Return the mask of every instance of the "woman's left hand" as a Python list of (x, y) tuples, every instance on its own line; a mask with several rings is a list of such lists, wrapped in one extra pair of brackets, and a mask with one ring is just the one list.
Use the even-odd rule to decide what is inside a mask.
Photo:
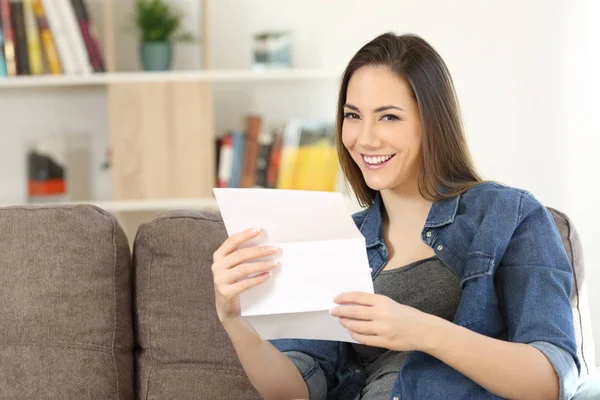
[(397, 351), (423, 351), (426, 346), (427, 334), (430, 330), (431, 324), (436, 317), (405, 305), (400, 304), (385, 296), (360, 292), (348, 292), (337, 296), (334, 301), (341, 306), (334, 307), (331, 311), (332, 315), (338, 317), (341, 325), (348, 329), (351, 336), (361, 344)]

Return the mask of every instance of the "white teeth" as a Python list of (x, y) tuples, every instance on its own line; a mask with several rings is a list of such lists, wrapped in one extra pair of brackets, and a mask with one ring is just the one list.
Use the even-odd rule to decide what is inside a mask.
[(376, 164), (381, 164), (385, 162), (390, 159), (393, 155), (388, 155), (386, 156), (379, 156), (373, 157), (367, 156), (363, 156), (364, 160), (369, 164), (378, 165)]

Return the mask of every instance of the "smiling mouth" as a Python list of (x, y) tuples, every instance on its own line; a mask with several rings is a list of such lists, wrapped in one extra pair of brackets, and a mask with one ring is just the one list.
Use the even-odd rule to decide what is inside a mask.
[(375, 155), (371, 156), (369, 155), (361, 154), (363, 160), (367, 165), (372, 166), (379, 166), (384, 164), (395, 156), (395, 154), (385, 155)]

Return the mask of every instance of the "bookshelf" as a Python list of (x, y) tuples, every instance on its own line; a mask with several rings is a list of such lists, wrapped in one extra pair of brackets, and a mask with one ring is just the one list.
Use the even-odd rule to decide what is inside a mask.
[[(0, 103), (22, 104), (26, 107), (47, 107), (59, 111), (41, 110), (36, 121), (50, 120), (47, 125), (61, 130), (69, 124), (68, 108), (81, 99), (86, 103), (84, 112), (76, 118), (75, 130), (86, 129), (85, 118), (92, 118), (93, 134), (105, 136), (112, 150), (112, 201), (97, 202), (93, 198), (88, 202), (119, 214), (152, 212), (173, 209), (195, 209), (215, 206), (212, 196), (215, 174), (216, 158), (214, 140), (226, 124), (217, 116), (219, 107), (223, 115), (224, 94), (239, 89), (242, 95), (225, 105), (236, 117), (244, 112), (242, 107), (254, 100), (267, 104), (266, 111), (283, 119), (294, 113), (304, 116), (302, 108), (295, 112), (284, 101), (266, 98), (279, 96), (283, 93), (306, 93), (324, 83), (333, 87), (341, 76), (341, 71), (315, 67), (259, 71), (240, 68), (213, 68), (212, 51), (230, 51), (211, 46), (211, 26), (215, 25), (210, 18), (210, 1), (188, 2), (200, 11), (197, 25), (202, 42), (198, 44), (202, 62), (196, 69), (150, 72), (130, 70), (122, 60), (131, 60), (131, 51), (124, 50), (123, 40), (136, 40), (122, 31), (123, 15), (131, 9), (132, 1), (116, 2), (112, 0), (87, 0), (102, 49), (107, 72), (84, 75), (46, 75), (0, 78)], [(44, 122), (29, 123), (15, 118), (8, 122), (13, 138), (0, 140), (0, 157), (7, 152), (19, 153), (5, 145), (17, 143), (17, 136), (40, 129)], [(10, 189), (0, 197), (0, 203), (6, 203), (6, 199), (17, 199), (21, 194)], [(257, 108), (250, 107), (245, 111), (256, 112)], [(8, 171), (9, 162), (5, 162), (3, 170)], [(273, 88), (278, 94), (272, 95)]]

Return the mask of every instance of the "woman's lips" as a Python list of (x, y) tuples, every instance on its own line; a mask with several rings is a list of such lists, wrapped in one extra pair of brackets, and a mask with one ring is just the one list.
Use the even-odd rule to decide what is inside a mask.
[(365, 166), (369, 169), (373, 169), (372, 170), (381, 168), (387, 164), (396, 154), (378, 155), (373, 155), (361, 154), (361, 157)]

